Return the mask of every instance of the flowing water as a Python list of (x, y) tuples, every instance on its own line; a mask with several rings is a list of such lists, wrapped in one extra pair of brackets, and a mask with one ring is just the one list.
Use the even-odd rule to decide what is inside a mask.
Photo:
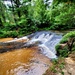
[[(4, 51), (3, 52), (5, 53), (1, 53), (0, 54), (0, 75), (42, 75), (48, 68), (51, 64), (50, 59), (55, 59), (57, 58), (56, 54), (55, 45), (58, 44), (62, 37), (61, 35), (57, 35), (56, 33), (53, 33), (49, 31), (39, 31), (41, 32), (36, 32), (30, 35), (17, 39), (18, 38), (14, 39), (12, 38), (0, 39), (1, 44), (0, 45), (1, 45), (0, 48), (1, 52), (3, 51), (1, 50), (6, 50)], [(18, 41), (18, 43), (22, 42), (21, 43), (19, 46), (13, 48), (13, 46), (9, 45), (13, 42), (16, 43), (15, 41)], [(9, 49), (12, 47), (12, 51)], [(4, 47), (5, 49), (2, 48)], [(3, 43), (3, 47), (2, 45)], [(14, 45), (13, 43), (12, 45)], [(20, 48), (17, 48), (18, 47)]]
[(48, 31), (39, 31), (41, 32), (37, 32), (32, 34), (26, 37), (30, 38), (30, 40), (24, 45), (26, 46), (30, 45), (34, 44), (32, 45), (37, 45), (40, 49), (42, 53), (46, 56), (51, 59), (56, 59), (57, 58), (56, 53), (55, 47), (60, 41), (62, 37), (62, 35), (58, 35), (55, 33)]

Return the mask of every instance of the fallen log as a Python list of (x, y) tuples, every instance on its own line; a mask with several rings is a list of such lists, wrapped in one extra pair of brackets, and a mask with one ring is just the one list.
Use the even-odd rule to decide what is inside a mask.
[(21, 38), (17, 38), (15, 39), (10, 41), (0, 42), (0, 53), (6, 52), (9, 51), (16, 49), (19, 49), (24, 47), (26, 46), (22, 46), (29, 40), (26, 36)]

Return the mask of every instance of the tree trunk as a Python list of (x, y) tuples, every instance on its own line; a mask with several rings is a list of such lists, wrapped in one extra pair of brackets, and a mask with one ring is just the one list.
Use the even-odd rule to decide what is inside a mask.
[(0, 19), (0, 26), (4, 26), (3, 25), (1, 18)]
[[(20, 1), (19, 0), (15, 0), (14, 3), (16, 4), (16, 8), (19, 9), (20, 5)], [(17, 10), (18, 16), (21, 17), (21, 13), (20, 10)]]

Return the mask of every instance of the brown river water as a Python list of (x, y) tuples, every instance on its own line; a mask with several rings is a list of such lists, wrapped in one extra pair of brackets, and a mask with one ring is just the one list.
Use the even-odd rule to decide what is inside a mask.
[[(52, 63), (50, 61), (50, 59), (49, 59), (45, 56), (42, 54), (41, 53), (37, 47), (32, 47), (30, 48), (26, 48), (18, 49), (3, 53), (0, 53), (0, 75), (43, 75), (45, 72), (49, 67)], [(0, 39), (0, 42), (5, 42), (6, 41), (13, 40), (13, 38), (3, 38), (5, 39)]]

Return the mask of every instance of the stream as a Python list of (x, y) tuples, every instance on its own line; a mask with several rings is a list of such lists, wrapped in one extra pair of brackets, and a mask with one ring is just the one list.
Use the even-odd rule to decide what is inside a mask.
[(62, 35), (59, 35), (55, 33), (48, 31), (39, 31), (41, 32), (36, 32), (24, 37), (20, 38), (8, 38), (0, 39), (0, 75), (40, 75), (44, 74), (47, 69), (48, 69), (51, 64), (52, 66), (51, 59), (57, 59), (56, 53), (57, 53), (55, 49), (56, 44), (58, 44), (62, 37)]

